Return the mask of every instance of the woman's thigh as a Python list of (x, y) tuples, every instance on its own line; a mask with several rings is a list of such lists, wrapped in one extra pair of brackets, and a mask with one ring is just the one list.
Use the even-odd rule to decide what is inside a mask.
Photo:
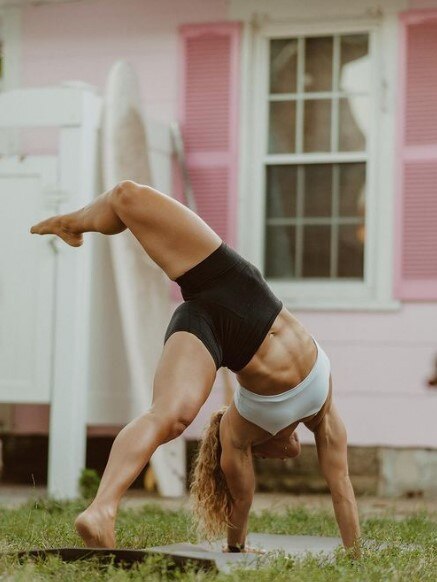
[(148, 254), (166, 273), (171, 279), (175, 279), (200, 262), (215, 250), (221, 244), (222, 240), (198, 215), (185, 206), (169, 196), (147, 186), (142, 186), (133, 182), (128, 182), (115, 198), (117, 214), (137, 239)]
[(165, 344), (155, 375), (153, 389), (152, 411), (157, 414), (170, 417), (185, 426), (189, 425), (196, 416), (200, 409), (207, 399), (210, 393), (216, 377), (216, 365), (210, 353), (201, 341), (191, 333), (183, 331), (179, 331), (172, 334)]

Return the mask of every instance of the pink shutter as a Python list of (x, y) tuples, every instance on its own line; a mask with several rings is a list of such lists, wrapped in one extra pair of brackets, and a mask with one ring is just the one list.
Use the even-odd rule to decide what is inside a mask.
[(412, 11), (402, 15), (400, 44), (401, 54), (400, 62), (399, 153), (399, 196), (397, 202), (397, 223), (395, 292), (398, 298), (408, 300), (437, 300), (437, 60), (437, 11)]
[(181, 27), (182, 85), (180, 115), (181, 128), (187, 155), (187, 163), (199, 215), (229, 244), (235, 245), (237, 184), (239, 55), (240, 23), (225, 23), (202, 25), (188, 25)]

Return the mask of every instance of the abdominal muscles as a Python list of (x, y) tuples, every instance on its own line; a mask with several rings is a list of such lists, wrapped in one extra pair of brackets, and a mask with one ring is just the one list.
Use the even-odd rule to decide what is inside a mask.
[(237, 373), (237, 381), (245, 388), (255, 393), (267, 395), (277, 394), (294, 387), (302, 381), (310, 372), (315, 362), (317, 355), (317, 349), (311, 336), (292, 314), (283, 307), (257, 351), (247, 365)]

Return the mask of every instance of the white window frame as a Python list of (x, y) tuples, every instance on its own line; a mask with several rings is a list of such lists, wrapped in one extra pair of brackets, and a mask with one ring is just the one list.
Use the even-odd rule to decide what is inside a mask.
[[(385, 146), (380, 145), (381, 139), (392, 140), (392, 150), (394, 145), (394, 109), (387, 110), (387, 72), (392, 67), (396, 70), (395, 32), (394, 22), (362, 21), (339, 19), (340, 21), (283, 23), (269, 22), (253, 32), (247, 26), (243, 53), (243, 87), (241, 103), (241, 139), (239, 219), (239, 247), (246, 257), (263, 270), (265, 226), (265, 175), (266, 161), (272, 158), (267, 152), (268, 129), (269, 41), (273, 38), (292, 38), (341, 34), (368, 34), (372, 85), (370, 91), (371, 115), (367, 145), (366, 208), (365, 216), (366, 238), (363, 280), (315, 279), (280, 281), (273, 279), (266, 279), (272, 289), (284, 302), (287, 307), (294, 309), (377, 309), (397, 309), (400, 305), (392, 298), (392, 265), (393, 215), (392, 202), (394, 173), (390, 153)], [(382, 66), (382, 49), (388, 42), (391, 49)], [(357, 157), (354, 152), (340, 154), (339, 158), (352, 161)], [(311, 155), (305, 154), (301, 160), (304, 164)], [(323, 154), (317, 154), (317, 160), (323, 161)], [(293, 154), (294, 163), (298, 162), (298, 156)], [(382, 124), (381, 115), (388, 117)]]

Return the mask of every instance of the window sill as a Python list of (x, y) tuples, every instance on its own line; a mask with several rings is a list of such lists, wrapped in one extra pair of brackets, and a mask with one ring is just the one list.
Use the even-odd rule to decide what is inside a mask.
[(378, 290), (363, 281), (353, 281), (329, 282), (322, 280), (313, 280), (305, 282), (299, 281), (294, 282), (288, 281), (280, 281), (267, 278), (267, 282), (276, 296), (282, 300), (285, 306), (291, 310), (314, 311), (364, 311), (395, 312), (401, 308), (401, 302), (391, 297), (388, 290)]
[(399, 311), (401, 307), (401, 303), (395, 300), (379, 301), (359, 300), (361, 301), (347, 300), (326, 300), (320, 299), (318, 300), (292, 299), (279, 296), (283, 302), (285, 307), (291, 311), (338, 311), (345, 312), (349, 311), (380, 312), (394, 312)]

